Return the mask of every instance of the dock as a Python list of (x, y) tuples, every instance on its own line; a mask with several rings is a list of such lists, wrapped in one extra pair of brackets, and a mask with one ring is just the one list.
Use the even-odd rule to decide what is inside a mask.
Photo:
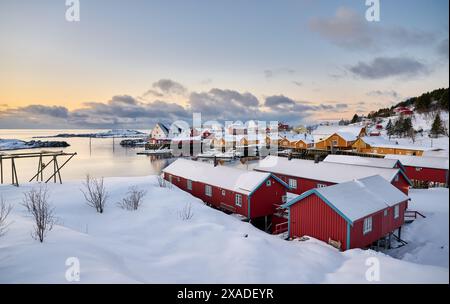
[[(51, 179), (55, 184), (58, 180), (62, 185), (61, 171), (73, 157), (77, 155), (77, 153), (68, 153), (61, 151), (42, 151), (38, 152), (10, 153), (0, 153), (0, 184), (4, 184), (4, 161), (11, 161), (11, 184), (19, 188), (19, 183), (17, 171), (16, 162), (21, 159), (37, 159), (37, 169), (36, 174), (28, 181), (31, 182), (34, 180), (44, 182), (44, 172), (46, 168), (49, 168), (51, 175), (45, 181), (47, 184)], [(65, 158), (64, 162), (60, 165), (58, 159), (62, 157)]]

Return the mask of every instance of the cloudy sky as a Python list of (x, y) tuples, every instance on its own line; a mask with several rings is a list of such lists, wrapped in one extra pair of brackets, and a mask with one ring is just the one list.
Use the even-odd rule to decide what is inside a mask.
[(157, 121), (189, 120), (193, 112), (201, 112), (204, 120), (279, 120), (295, 124), (324, 119), (350, 118), (355, 112), (364, 113), (440, 87), (448, 87), (449, 0), (381, 0), (381, 22), (369, 23), (365, 18), (365, 0), (241, 0), (81, 0), (81, 22), (67, 22), (65, 0), (0, 0), (0, 128), (99, 128), (128, 127), (148, 129)]

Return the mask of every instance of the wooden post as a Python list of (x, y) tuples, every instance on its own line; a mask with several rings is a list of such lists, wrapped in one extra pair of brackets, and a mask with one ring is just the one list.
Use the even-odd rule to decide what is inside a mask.
[(3, 184), (3, 159), (1, 155), (0, 156), (0, 183)]
[(36, 178), (38, 182), (39, 178), (39, 174), (41, 175), (41, 179), (43, 182), (43, 172), (46, 167), (50, 165), (53, 161), (53, 159), (50, 160), (50, 161), (45, 164), (42, 163), (42, 167), (41, 167), (39, 172), (32, 177), (29, 182), (33, 181)]
[(15, 165), (15, 161), (14, 156), (12, 159), (11, 157), (11, 162), (12, 178), (12, 184), (17, 187), (19, 186), (18, 177), (17, 178), (17, 173)]
[(398, 229), (398, 238), (401, 239), (401, 227), (402, 229), (401, 225)]
[(58, 176), (59, 178), (60, 184), (62, 184), (62, 181), (60, 171), (59, 165), (57, 159), (56, 155), (55, 157), (55, 165), (57, 169)]
[[(75, 153), (71, 155), (70, 158), (69, 158), (59, 167), (58, 165), (58, 169), (57, 171), (58, 175), (60, 171), (75, 155), (78, 155)], [(56, 178), (56, 173), (55, 173), (47, 179), (45, 183), (47, 183), (55, 176)]]
[(53, 180), (54, 178), (54, 183), (56, 183), (56, 171), (57, 173), (56, 169), (57, 171), (56, 166), (57, 168), (56, 160), (56, 156), (53, 156), (53, 163), (54, 171), (53, 178), (54, 176)]

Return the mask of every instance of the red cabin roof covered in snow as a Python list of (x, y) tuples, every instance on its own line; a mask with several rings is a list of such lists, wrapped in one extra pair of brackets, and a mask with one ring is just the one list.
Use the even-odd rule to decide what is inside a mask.
[(380, 176), (374, 176), (348, 182), (332, 186), (308, 191), (283, 206), (289, 209), (289, 237), (301, 237), (307, 235), (325, 241), (332, 240), (342, 243), (342, 249), (361, 248), (367, 247), (375, 241), (385, 236), (401, 226), (404, 222), (404, 214), (409, 198), (395, 187)]
[(183, 159), (178, 159), (163, 170), (165, 179), (181, 189), (190, 193), (215, 207), (243, 215), (249, 218), (254, 218), (271, 215), (275, 212), (275, 205), (281, 205), (289, 187), (282, 181), (272, 174), (238, 169), (224, 166), (218, 166), (208, 163)]
[(270, 172), (276, 175), (290, 185), (293, 189), (290, 191), (297, 194), (301, 194), (311, 189), (350, 181), (370, 176), (379, 175), (399, 188), (407, 195), (408, 189), (412, 184), (403, 171), (397, 168), (384, 168), (380, 167), (326, 162), (315, 163), (314, 161), (298, 159), (291, 159), (273, 156), (267, 156), (264, 160), (260, 161), (255, 170), (265, 172)]

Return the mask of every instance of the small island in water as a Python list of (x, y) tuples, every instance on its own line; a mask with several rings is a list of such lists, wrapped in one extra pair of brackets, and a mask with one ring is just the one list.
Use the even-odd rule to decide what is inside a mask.
[(26, 141), (14, 139), (0, 139), (0, 151), (15, 150), (27, 149), (42, 148), (65, 148), (71, 146), (67, 142), (63, 141), (44, 141), (36, 140)]

